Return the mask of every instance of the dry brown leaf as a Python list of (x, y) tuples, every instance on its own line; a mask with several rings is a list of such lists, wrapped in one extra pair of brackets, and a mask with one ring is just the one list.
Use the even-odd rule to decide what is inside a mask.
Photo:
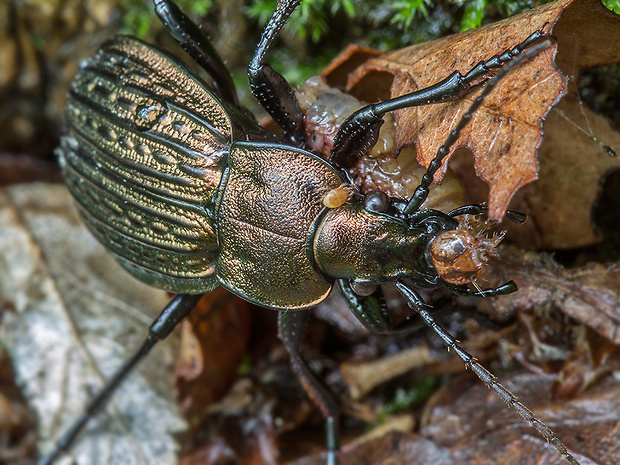
[(526, 252), (511, 247), (502, 249), (502, 260), (493, 265), (493, 274), (514, 279), (519, 287), (519, 291), (504, 299), (496, 299), (491, 302), (497, 310), (507, 312), (520, 312), (536, 307), (541, 308), (552, 304), (574, 319), (588, 326), (615, 344), (620, 344), (620, 268), (619, 264), (605, 265), (595, 263), (571, 269), (565, 269), (555, 262), (546, 253)]
[[(598, 0), (560, 0), (494, 24), (443, 39), (414, 46), (369, 60), (348, 75), (347, 89), (362, 100), (371, 101), (397, 96), (432, 85), (455, 71), (466, 72), (479, 62), (513, 47), (537, 30), (557, 36), (558, 61), (565, 64), (567, 52), (573, 53), (577, 46), (588, 57), (578, 60), (579, 66), (619, 61), (616, 44), (620, 41), (620, 19), (602, 6)], [(558, 72), (553, 63), (555, 45), (511, 72), (497, 87), (477, 112), (452, 149), (465, 146), (474, 152), (477, 173), (489, 184), (489, 216), (494, 219), (502, 218), (510, 200), (519, 188), (535, 180), (538, 172), (536, 153), (542, 138), (542, 123), (550, 108), (564, 93), (565, 78)], [(397, 129), (395, 150), (414, 144), (418, 152), (418, 161), (425, 166), (434, 157), (451, 129), (481, 90), (476, 90), (462, 100), (401, 110), (396, 113)], [(349, 66), (344, 59), (337, 59), (337, 64), (329, 68), (325, 76), (330, 85), (342, 85), (342, 69)], [(591, 24), (595, 24), (601, 40), (592, 38)], [(360, 58), (349, 51), (356, 61)], [(384, 94), (388, 86), (391, 93)]]
[[(425, 422), (418, 434), (392, 432), (375, 440), (344, 447), (339, 455), (341, 465), (391, 464), (408, 465), (489, 465), (493, 464), (512, 465), (557, 465), (564, 463), (552, 446), (539, 437), (533, 428), (522, 421), (515, 412), (510, 411), (500, 399), (470, 375), (468, 379), (459, 376), (434, 396), (426, 409)], [(617, 445), (618, 421), (616, 413), (618, 409), (617, 382), (610, 379), (595, 388), (587, 398), (555, 404), (550, 401), (550, 391), (554, 376), (525, 374), (512, 377), (505, 384), (564, 440), (569, 450), (581, 464), (614, 465), (620, 460), (620, 449)], [(294, 465), (325, 464), (325, 454), (319, 454), (293, 462)]]
[(575, 127), (587, 128), (602, 141), (620, 153), (620, 132), (612, 128), (608, 120), (585, 107), (580, 101), (569, 95), (563, 99), (549, 114), (545, 123), (545, 134), (543, 143), (539, 151), (539, 181), (523, 190), (522, 194), (526, 205), (525, 209), (530, 215), (535, 234), (525, 234), (518, 240), (520, 244), (530, 248), (559, 249), (583, 247), (598, 242), (600, 237), (592, 218), (594, 206), (600, 195), (601, 183), (605, 176), (613, 170), (620, 169), (620, 158), (607, 155), (601, 146), (593, 142), (590, 135)]
[(552, 398), (559, 401), (576, 397), (580, 393), (595, 385), (612, 371), (618, 368), (618, 361), (615, 359), (608, 363), (617, 350), (617, 346), (589, 329), (584, 324), (573, 329), (575, 341), (572, 352), (564, 363), (552, 387)]
[(24, 154), (14, 155), (0, 153), (0, 186), (3, 186), (25, 182), (32, 182), (36, 181), (43, 182), (61, 182), (62, 178), (60, 174), (60, 169), (56, 162), (52, 162), (31, 157)]
[(5, 348), (0, 348), (0, 435), (2, 443), (0, 450), (0, 463), (10, 464), (14, 458), (31, 458), (36, 438), (30, 433), (36, 425), (36, 418), (29, 408), (19, 388), (15, 383), (15, 372), (8, 354)]
[[(620, 154), (620, 133), (611, 126), (610, 121), (589, 109), (570, 92), (554, 107), (546, 118), (543, 143), (538, 151), (539, 169), (538, 180), (522, 189), (513, 198), (511, 209), (528, 213), (528, 221), (524, 224), (515, 225), (504, 222), (510, 240), (525, 248), (554, 250), (573, 249), (591, 245), (601, 241), (601, 234), (595, 221), (603, 184), (611, 172), (620, 169), (620, 157), (610, 157), (601, 145), (593, 141), (594, 136)], [(484, 202), (487, 198), (486, 186), (475, 177), (469, 158), (460, 152), (454, 158), (451, 167), (467, 187), (467, 201), (474, 203)], [(574, 86), (572, 77), (569, 86)]]
[(181, 347), (175, 371), (179, 402), (185, 412), (191, 416), (193, 421), (197, 421), (201, 412), (205, 412), (212, 403), (222, 397), (236, 378), (238, 367), (245, 353), (250, 333), (250, 324), (248, 310), (249, 304), (222, 288), (218, 288), (205, 295), (198, 305), (182, 323)]
[[(562, 460), (552, 446), (539, 437), (531, 426), (523, 422), (515, 412), (510, 411), (500, 399), (475, 380), (470, 388), (464, 388), (464, 378), (455, 378), (446, 388), (438, 392), (426, 407), (425, 424), (421, 429), (420, 434), (444, 446), (459, 446), (453, 450), (463, 459), (455, 461), (464, 464), (493, 463), (512, 464), (560, 464)], [(551, 386), (556, 376), (536, 374), (522, 374), (504, 380), (503, 384), (518, 396), (520, 401), (533, 410), (561, 438), (573, 455), (583, 463), (589, 463), (586, 458), (597, 464), (615, 464), (620, 458), (620, 450), (615, 449), (614, 424), (618, 421), (613, 412), (618, 410), (618, 398), (613, 394), (617, 387), (617, 381), (610, 379), (590, 391), (587, 396), (560, 403), (551, 402)]]
[[(95, 240), (78, 217), (66, 188), (59, 185), (21, 185), (0, 190), (0, 300), (3, 304), (2, 339), (13, 359), (18, 383), (39, 419), (40, 448), (45, 451), (82, 412), (86, 401), (138, 346), (146, 335), (146, 329), (168, 300), (166, 293), (147, 286), (130, 277)], [(136, 374), (131, 376), (115, 395), (107, 414), (98, 416), (87, 428), (71, 451), (71, 456), (80, 463), (98, 464), (119, 463), (145, 463), (176, 464), (176, 441), (173, 435), (184, 428), (172, 395), (172, 368), (175, 344), (173, 338), (156, 350)], [(66, 458), (58, 463), (68, 463)]]

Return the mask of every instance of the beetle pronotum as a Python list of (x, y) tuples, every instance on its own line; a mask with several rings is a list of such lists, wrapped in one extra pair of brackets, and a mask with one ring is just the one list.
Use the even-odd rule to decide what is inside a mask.
[[(381, 333), (395, 329), (379, 290), (363, 296), (356, 291), (369, 285), (392, 283), (426, 324), (489, 387), (536, 428), (571, 463), (578, 463), (557, 437), (435, 322), (415, 288), (443, 286), (458, 294), (489, 297), (516, 291), (513, 281), (493, 289), (471, 290), (466, 286), (481, 274), (494, 248), (468, 229), (459, 229), (458, 216), (484, 213), (483, 206), (469, 205), (445, 213), (421, 208), (437, 170), (466, 123), (498, 81), (514, 67), (552, 44), (539, 30), (514, 47), (485, 61), (466, 74), (455, 72), (432, 87), (364, 107), (349, 117), (339, 129), (329, 163), (305, 149), (303, 114), (289, 84), (265, 62), (265, 54), (300, 0), (281, 0), (262, 36), (249, 67), (250, 86), (258, 101), (285, 131), (281, 140), (265, 132), (239, 108), (234, 86), (224, 64), (202, 32), (169, 0), (155, 0), (156, 12), (176, 40), (215, 80), (212, 88), (164, 53), (134, 38), (121, 36), (106, 42), (95, 56), (82, 65), (73, 82), (66, 106), (69, 129), (58, 151), (63, 173), (87, 226), (130, 273), (147, 283), (178, 293), (151, 327), (146, 341), (40, 463), (49, 464), (69, 448), (85, 424), (104, 404), (116, 387), (158, 340), (163, 339), (194, 306), (201, 295), (221, 285), (252, 303), (280, 311), (279, 332), (305, 388), (327, 418), (327, 462), (337, 463), (337, 406), (313, 375), (298, 350), (306, 312), (297, 312), (320, 303), (337, 284), (355, 315), (367, 328)], [(458, 98), (468, 92), (474, 80), (498, 70), (447, 138), (408, 203), (375, 193), (362, 195), (353, 189), (346, 169), (376, 142), (384, 113), (400, 109)], [(326, 196), (342, 193), (346, 194), (324, 204)], [(521, 222), (521, 215), (511, 212), (508, 217)]]

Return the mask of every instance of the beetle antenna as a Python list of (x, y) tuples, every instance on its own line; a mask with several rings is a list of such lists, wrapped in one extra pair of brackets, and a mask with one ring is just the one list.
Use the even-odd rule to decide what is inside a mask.
[(436, 173), (441, 166), (444, 158), (448, 155), (450, 149), (459, 137), (462, 131), (467, 125), (471, 121), (473, 113), (481, 106), (484, 100), (503, 77), (504, 77), (516, 66), (522, 62), (535, 56), (552, 45), (554, 41), (550, 39), (546, 39), (532, 47), (516, 57), (505, 65), (486, 85), (478, 97), (476, 97), (466, 113), (462, 116), (455, 128), (451, 131), (444, 144), (439, 148), (436, 156), (429, 164), (426, 172), (404, 210), (404, 214), (407, 215), (418, 209), (426, 199), (429, 193), (429, 188), (433, 181)]
[(423, 302), (418, 294), (404, 283), (398, 281), (396, 285), (397, 289), (407, 301), (408, 305), (420, 315), (424, 321), (442, 340), (449, 350), (452, 349), (465, 365), (472, 370), (487, 387), (493, 391), (537, 430), (540, 435), (555, 447), (558, 452), (572, 465), (579, 465), (577, 461), (562, 442), (554, 435), (553, 431), (540, 420), (507, 389), (498, 382), (496, 377), (486, 369), (470, 354), (461, 348), (456, 340), (443, 328), (439, 325), (431, 314), (424, 307)]

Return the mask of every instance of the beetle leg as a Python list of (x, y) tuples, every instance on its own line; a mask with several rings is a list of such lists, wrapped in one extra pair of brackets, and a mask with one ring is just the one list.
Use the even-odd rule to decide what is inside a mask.
[(448, 348), (453, 350), (465, 365), (473, 371), (486, 386), (494, 391), (510, 406), (538, 431), (540, 435), (554, 446), (560, 454), (564, 456), (569, 463), (578, 465), (578, 463), (565, 446), (545, 424), (541, 421), (508, 390), (497, 382), (497, 378), (476, 361), (474, 357), (460, 347), (455, 339), (437, 323), (433, 317), (425, 308), (424, 302), (416, 292), (402, 282), (397, 282), (396, 286), (408, 303), (423, 319), (426, 324), (434, 330)]
[(442, 161), (448, 155), (449, 150), (459, 137), (461, 132), (471, 119), (474, 112), (479, 108), (486, 97), (503, 77), (516, 65), (534, 56), (553, 44), (551, 40), (545, 40), (524, 51), (522, 49), (531, 45), (543, 37), (538, 30), (520, 45), (479, 64), (463, 76), (460, 72), (455, 72), (435, 85), (398, 97), (364, 107), (354, 113), (341, 125), (335, 138), (329, 161), (338, 168), (348, 168), (367, 152), (376, 143), (384, 114), (391, 111), (450, 100), (458, 99), (470, 91), (474, 82), (494, 68), (501, 67), (498, 73), (490, 80), (451, 132), (433, 160), (429, 164), (419, 185), (406, 206), (403, 213), (407, 215), (418, 209), (428, 196), (430, 186), (436, 173), (442, 165)]
[[(459, 99), (468, 93), (479, 78), (490, 73), (494, 69), (502, 68), (508, 62), (508, 68), (512, 68), (511, 61), (521, 62), (522, 58), (516, 59), (523, 54), (524, 49), (533, 45), (544, 37), (541, 31), (536, 31), (519, 45), (478, 64), (464, 75), (456, 71), (435, 85), (398, 97), (364, 107), (351, 115), (341, 126), (335, 138), (330, 160), (335, 166), (347, 168), (374, 146), (377, 140), (380, 127), (383, 123), (382, 118), (385, 113), (405, 108), (438, 103)], [(527, 53), (526, 58), (538, 53), (548, 44), (532, 53)], [(456, 137), (447, 143), (448, 147), (455, 141)], [(491, 80), (496, 81), (502, 77), (496, 77)], [(469, 114), (475, 109), (470, 108)]]
[(376, 333), (389, 333), (393, 328), (393, 324), (392, 319), (388, 311), (383, 294), (379, 288), (367, 296), (361, 296), (355, 293), (348, 279), (338, 279), (337, 283), (340, 290), (351, 310), (365, 328)]
[[(502, 78), (507, 75), (510, 70), (525, 60), (527, 60), (538, 54), (553, 44), (552, 39), (548, 39), (523, 52), (519, 51), (519, 55), (502, 67), (495, 77), (488, 82), (481, 93), (474, 100), (467, 111), (461, 118), (454, 129), (449, 134), (444, 144), (439, 148), (436, 156), (429, 164), (426, 172), (423, 176), (419, 185), (416, 189), (404, 211), (405, 215), (418, 209), (426, 199), (428, 195), (430, 186), (433, 181), (434, 176), (441, 166), (443, 159), (447, 156), (452, 145), (456, 142), (459, 137), (461, 132), (469, 122), (475, 112), (482, 104), (484, 100)], [(528, 42), (529, 38), (525, 41)]]
[[(468, 205), (462, 206), (453, 210), (448, 213), (448, 216), (453, 217), (464, 215), (477, 215), (486, 212), (489, 208), (485, 205), (470, 204), (472, 205)], [(523, 224), (527, 219), (527, 215), (523, 213), (517, 211), (511, 210), (506, 211), (506, 215), (509, 219), (515, 223), (519, 224)]]
[(155, 12), (170, 34), (179, 44), (214, 80), (213, 84), (217, 94), (225, 100), (238, 106), (239, 102), (234, 83), (230, 74), (223, 61), (204, 32), (170, 0), (154, 0)]
[(495, 288), (474, 291), (466, 287), (458, 286), (445, 282), (442, 284), (445, 287), (455, 294), (463, 296), (473, 296), (485, 298), (512, 293), (518, 290), (516, 283), (512, 280), (504, 284)]
[[(360, 296), (356, 294), (348, 280), (342, 279), (338, 279), (337, 283), (342, 294), (353, 313), (364, 327), (375, 334), (395, 335), (396, 334), (409, 334), (424, 327), (417, 318), (408, 317), (398, 325), (394, 325), (382, 292), (379, 288), (369, 296)], [(446, 307), (439, 310), (446, 310)]]
[(171, 300), (151, 326), (148, 334), (142, 345), (118, 370), (97, 395), (92, 399), (82, 415), (72, 424), (70, 428), (57, 442), (53, 450), (38, 462), (38, 465), (51, 465), (64, 451), (68, 450), (84, 427), (106, 404), (109, 398), (120, 384), (132, 371), (135, 367), (150, 351), (156, 343), (168, 336), (176, 326), (196, 305), (203, 294), (192, 295), (186, 294), (179, 294)]
[(337, 458), (336, 454), (339, 448), (338, 439), (338, 424), (339, 410), (337, 404), (328, 391), (319, 381), (302, 357), (299, 348), (303, 334), (303, 330), (307, 317), (307, 311), (282, 311), (279, 315), (278, 324), (279, 336), (290, 355), (293, 368), (308, 395), (319, 408), (326, 420), (327, 465), (337, 465)]
[(258, 45), (248, 68), (248, 73), (251, 90), (259, 102), (275, 121), (279, 125), (284, 129), (286, 135), (294, 145), (301, 148), (305, 148), (305, 133), (304, 116), (298, 101), (292, 88), (283, 76), (273, 70), (270, 65), (265, 62), (266, 53), (290, 15), (302, 0), (279, 0), (276, 10), (268, 23), (265, 27)]

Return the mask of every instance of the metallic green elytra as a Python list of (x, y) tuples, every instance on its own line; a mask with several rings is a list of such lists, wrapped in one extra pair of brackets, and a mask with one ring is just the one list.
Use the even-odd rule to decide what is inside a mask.
[(250, 301), (276, 309), (305, 308), (324, 300), (333, 284), (318, 272), (313, 255), (313, 234), (317, 221), (327, 209), (323, 204), (324, 195), (344, 182), (335, 169), (322, 159), (304, 150), (262, 142), (232, 142), (248, 137), (235, 113), (227, 108), (200, 79), (154, 48), (131, 37), (120, 37), (106, 43), (98, 53), (81, 67), (72, 85), (67, 105), (69, 131), (62, 141), (59, 153), (63, 172), (88, 227), (129, 272), (149, 284), (179, 293), (199, 293), (208, 291), (220, 284)]
[(106, 43), (96, 55), (81, 66), (72, 84), (67, 103), (68, 134), (63, 138), (58, 152), (62, 169), (68, 185), (90, 230), (118, 259), (122, 265), (138, 278), (152, 285), (179, 292), (204, 292), (216, 287), (215, 270), (218, 248), (214, 220), (205, 212), (205, 205), (211, 201), (219, 186), (234, 133), (233, 125), (227, 112), (205, 85), (161, 52), (131, 37), (118, 37)]

